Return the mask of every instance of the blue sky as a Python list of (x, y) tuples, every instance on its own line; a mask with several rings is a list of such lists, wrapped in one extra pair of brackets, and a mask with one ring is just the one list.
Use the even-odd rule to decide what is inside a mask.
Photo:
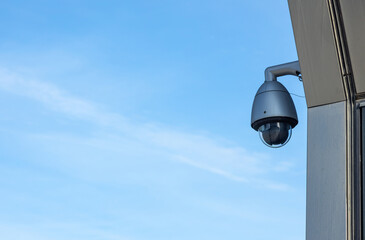
[[(3, 1), (0, 17), (0, 215), (0, 235), (2, 239), (15, 240), (82, 240), (181, 240), (263, 239), (294, 240), (304, 239), (305, 219), (306, 99), (293, 96), (299, 116), (299, 125), (294, 129), (291, 141), (282, 149), (270, 149), (262, 144), (256, 132), (250, 128), (250, 112), (254, 95), (263, 81), (263, 71), (268, 66), (296, 60), (297, 56), (287, 1), (192, 0), (74, 1), (14, 1)], [(282, 77), (282, 81), (291, 93), (304, 95), (301, 83), (292, 77)]]

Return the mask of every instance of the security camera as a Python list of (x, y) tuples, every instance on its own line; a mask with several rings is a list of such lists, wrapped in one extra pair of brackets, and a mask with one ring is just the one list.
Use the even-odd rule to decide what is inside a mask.
[(291, 138), (292, 130), (298, 123), (297, 113), (292, 99), (288, 91), (281, 83), (277, 81), (277, 77), (288, 75), (300, 76), (300, 66), (298, 61), (288, 63), (269, 67), (265, 71), (265, 81), (258, 90), (255, 96), (252, 108), (251, 121), (251, 125), (253, 129), (259, 132), (259, 135), (264, 144), (273, 148), (283, 147)]

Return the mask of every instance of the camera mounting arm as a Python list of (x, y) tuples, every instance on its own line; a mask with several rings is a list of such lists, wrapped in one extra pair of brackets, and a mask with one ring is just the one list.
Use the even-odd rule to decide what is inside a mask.
[(270, 81), (276, 81), (278, 77), (286, 75), (292, 75), (300, 77), (301, 71), (299, 63), (299, 61), (293, 61), (295, 62), (291, 62), (273, 66), (266, 68), (265, 73), (265, 82)]

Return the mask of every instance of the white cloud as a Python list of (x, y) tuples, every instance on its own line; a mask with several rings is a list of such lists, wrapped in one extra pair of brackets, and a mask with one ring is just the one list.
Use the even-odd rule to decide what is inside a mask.
[[(248, 183), (276, 190), (286, 190), (290, 188), (285, 184), (278, 183), (267, 180), (269, 173), (277, 171), (289, 171), (290, 165), (286, 163), (272, 164), (267, 156), (260, 154), (250, 152), (241, 147), (234, 146), (230, 146), (210, 137), (199, 134), (187, 133), (172, 130), (166, 127), (156, 126), (152, 124), (136, 124), (121, 115), (103, 111), (97, 104), (73, 96), (53, 85), (41, 81), (29, 80), (5, 70), (0, 70), (0, 90), (9, 92), (41, 102), (50, 109), (81, 120), (90, 122), (101, 127), (108, 127), (110, 129), (110, 136), (97, 141), (93, 141), (93, 144), (107, 146), (117, 151), (121, 148), (121, 144), (116, 144), (109, 138), (115, 138), (123, 142), (136, 142), (140, 147), (152, 149), (160, 152), (169, 158), (199, 169), (218, 175), (237, 182)], [(137, 151), (132, 147), (129, 151)]]

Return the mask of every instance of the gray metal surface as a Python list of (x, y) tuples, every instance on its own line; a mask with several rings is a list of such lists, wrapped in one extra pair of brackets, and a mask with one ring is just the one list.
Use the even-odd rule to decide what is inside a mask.
[[(365, 129), (365, 108), (362, 108), (361, 111), (361, 135), (360, 133), (361, 141), (361, 154), (360, 152), (362, 163), (362, 167), (361, 165), (362, 171), (362, 190), (361, 188), (362, 192), (362, 205), (365, 206), (365, 187), (364, 189), (365, 183), (365, 175), (364, 177), (365, 171)], [(365, 218), (365, 214), (364, 207), (361, 213), (360, 212), (360, 217), (362, 217), (362, 220)], [(365, 221), (362, 221), (362, 226), (363, 229), (365, 229)]]
[(345, 29), (348, 47), (350, 54), (353, 72), (357, 93), (365, 93), (365, 28), (365, 1), (361, 0), (340, 0), (340, 2)]
[(346, 199), (346, 171), (347, 167), (346, 162), (347, 157), (346, 152), (346, 102), (341, 102), (328, 105), (310, 108), (308, 110), (308, 135), (307, 192), (307, 204), (306, 237), (307, 240), (346, 240), (347, 218), (346, 214), (347, 210)]
[(289, 93), (285, 87), (280, 83), (276, 81), (265, 81), (261, 86), (256, 94), (253, 104), (251, 118), (251, 126), (257, 131), (260, 126), (266, 123), (274, 121), (275, 122), (286, 122), (290, 123), (294, 128), (298, 122), (296, 110), (292, 99)]
[(299, 61), (293, 61), (295, 62), (291, 62), (269, 67), (265, 69), (265, 81), (276, 81), (278, 77), (286, 75), (290, 75), (299, 76), (301, 72)]
[(345, 100), (345, 95), (340, 70), (329, 13), (326, 0), (288, 0), (292, 22), (299, 59), (302, 72), (305, 93), (308, 107), (313, 107), (337, 102)]

